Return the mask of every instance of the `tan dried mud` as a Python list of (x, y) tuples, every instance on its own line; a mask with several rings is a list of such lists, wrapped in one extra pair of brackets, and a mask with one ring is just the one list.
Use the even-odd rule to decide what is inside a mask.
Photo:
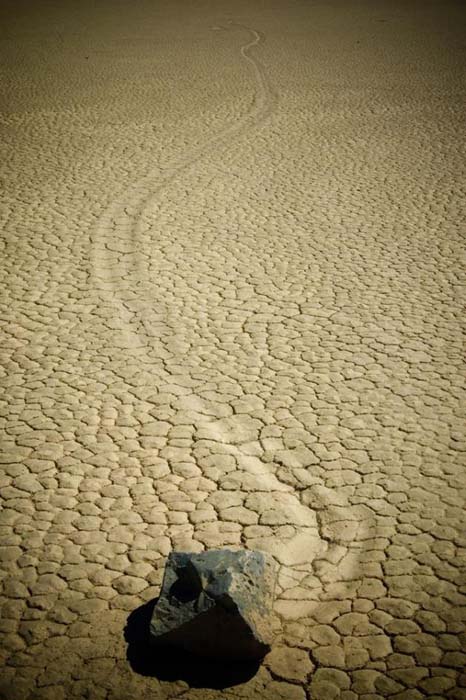
[[(466, 698), (464, 471), (464, 234), (465, 212), (464, 108), (465, 10), (458, 2), (237, 2), (88, 2), (5, 3), (0, 16), (4, 95), (0, 173), (2, 189), (2, 362), (0, 512), (2, 691), (7, 700), (83, 698), (255, 698), (292, 700)], [(176, 667), (164, 675), (137, 663), (123, 636), (128, 614), (157, 596), (167, 552), (228, 546), (263, 549), (281, 564), (275, 618), (277, 644), (256, 675), (225, 688), (196, 687), (195, 679)]]

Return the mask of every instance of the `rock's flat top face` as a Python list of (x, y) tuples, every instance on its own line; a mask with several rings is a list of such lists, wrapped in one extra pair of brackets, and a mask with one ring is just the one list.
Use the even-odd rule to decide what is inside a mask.
[(262, 656), (269, 650), (272, 639), (270, 623), (277, 572), (277, 567), (273, 559), (262, 552), (223, 549), (197, 553), (172, 552), (168, 558), (160, 597), (154, 609), (151, 624), (151, 634), (154, 641), (177, 645), (196, 653), (208, 656), (231, 656), (235, 658), (254, 658)]

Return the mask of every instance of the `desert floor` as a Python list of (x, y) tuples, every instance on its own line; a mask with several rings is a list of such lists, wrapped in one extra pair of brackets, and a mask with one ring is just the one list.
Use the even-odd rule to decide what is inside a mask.
[[(123, 0), (26, 2), (6, 0), (1, 8), (2, 98), (0, 169), (2, 354), (1, 561), (2, 698), (6, 700), (125, 700), (129, 698), (201, 700), (466, 699), (466, 602), (464, 321), (465, 123), (466, 5), (450, 0), (238, 0)], [(274, 617), (276, 644), (259, 669), (203, 664), (147, 650), (145, 628), (170, 549), (198, 551), (223, 547), (262, 549), (272, 554), (280, 566)]]

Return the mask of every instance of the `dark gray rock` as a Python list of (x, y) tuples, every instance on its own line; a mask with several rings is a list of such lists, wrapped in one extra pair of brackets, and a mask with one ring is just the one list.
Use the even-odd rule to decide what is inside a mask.
[(154, 608), (150, 629), (152, 641), (157, 644), (173, 645), (201, 656), (242, 660), (260, 659), (269, 651), (273, 636), (271, 619), (277, 572), (276, 564), (271, 557), (261, 552), (244, 550), (236, 551), (223, 549), (197, 553), (171, 552), (167, 560), (160, 598)]

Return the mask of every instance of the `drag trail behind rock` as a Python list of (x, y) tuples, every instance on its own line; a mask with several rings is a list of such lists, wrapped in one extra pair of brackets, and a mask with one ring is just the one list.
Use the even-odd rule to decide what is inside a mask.
[[(196, 186), (196, 174), (237, 148), (237, 143), (267, 121), (277, 108), (279, 100), (257, 55), (264, 38), (257, 30), (232, 22), (216, 29), (250, 36), (237, 52), (256, 85), (250, 108), (240, 119), (209, 135), (201, 145), (184, 153), (168, 168), (150, 170), (135, 182), (125, 186), (92, 228), (91, 279), (108, 311), (107, 323), (116, 331), (124, 354), (137, 359), (151, 376), (150, 394), (156, 406), (165, 408), (164, 425), (178, 431), (179, 441), (168, 440), (158, 451), (161, 464), (169, 464), (174, 482), (154, 482), (153, 505), (144, 504), (143, 519), (154, 509), (169, 507), (182, 514), (159, 533), (175, 548), (199, 551), (210, 546), (244, 546), (269, 551), (281, 565), (277, 611), (286, 619), (311, 616), (321, 597), (323, 587), (358, 578), (358, 557), (372, 536), (370, 510), (348, 504), (345, 496), (325, 487), (312, 445), (315, 440), (307, 423), (294, 422), (300, 435), (295, 448), (266, 450), (264, 441), (280, 443), (278, 437), (285, 428), (265, 407), (264, 397), (273, 395), (280, 406), (280, 387), (274, 384), (274, 357), (270, 350), (270, 324), (259, 339), (256, 335), (247, 352), (219, 351), (230, 346), (235, 307), (228, 309), (228, 300), (243, 291), (244, 279), (237, 267), (239, 246), (243, 256), (253, 262), (257, 255), (253, 243), (225, 237), (206, 241), (183, 230), (184, 211), (176, 208), (176, 193), (171, 200), (170, 191), (184, 186), (189, 189), (188, 203), (209, 191), (200, 179)], [(276, 305), (268, 298), (266, 310), (269, 324), (282, 311), (283, 289)], [(251, 372), (264, 377), (259, 395), (252, 395), (248, 385)], [(262, 313), (253, 309), (245, 316), (250, 326)], [(218, 298), (218, 287), (229, 290), (228, 295)], [(171, 236), (163, 231), (165, 222), (173, 228)], [(215, 226), (215, 208), (209, 216)]]
[[(0, 2), (2, 79), (8, 104), (2, 106), (0, 176), (2, 190), (0, 284), (2, 315), (0, 426), (0, 633), (0, 696), (13, 700), (60, 700), (148, 698), (291, 700), (382, 697), (462, 697), (464, 682), (465, 445), (464, 434), (464, 185), (466, 178), (463, 148), (464, 2), (279, 1), (234, 3), (235, 22), (211, 29), (217, 17), (229, 16), (229, 2), (46, 2)], [(168, 551), (219, 547), (262, 548), (280, 562), (277, 608), (284, 634), (250, 682), (216, 690), (189, 678), (157, 673), (144, 641), (122, 635), (130, 617), (140, 621), (158, 594)]]

